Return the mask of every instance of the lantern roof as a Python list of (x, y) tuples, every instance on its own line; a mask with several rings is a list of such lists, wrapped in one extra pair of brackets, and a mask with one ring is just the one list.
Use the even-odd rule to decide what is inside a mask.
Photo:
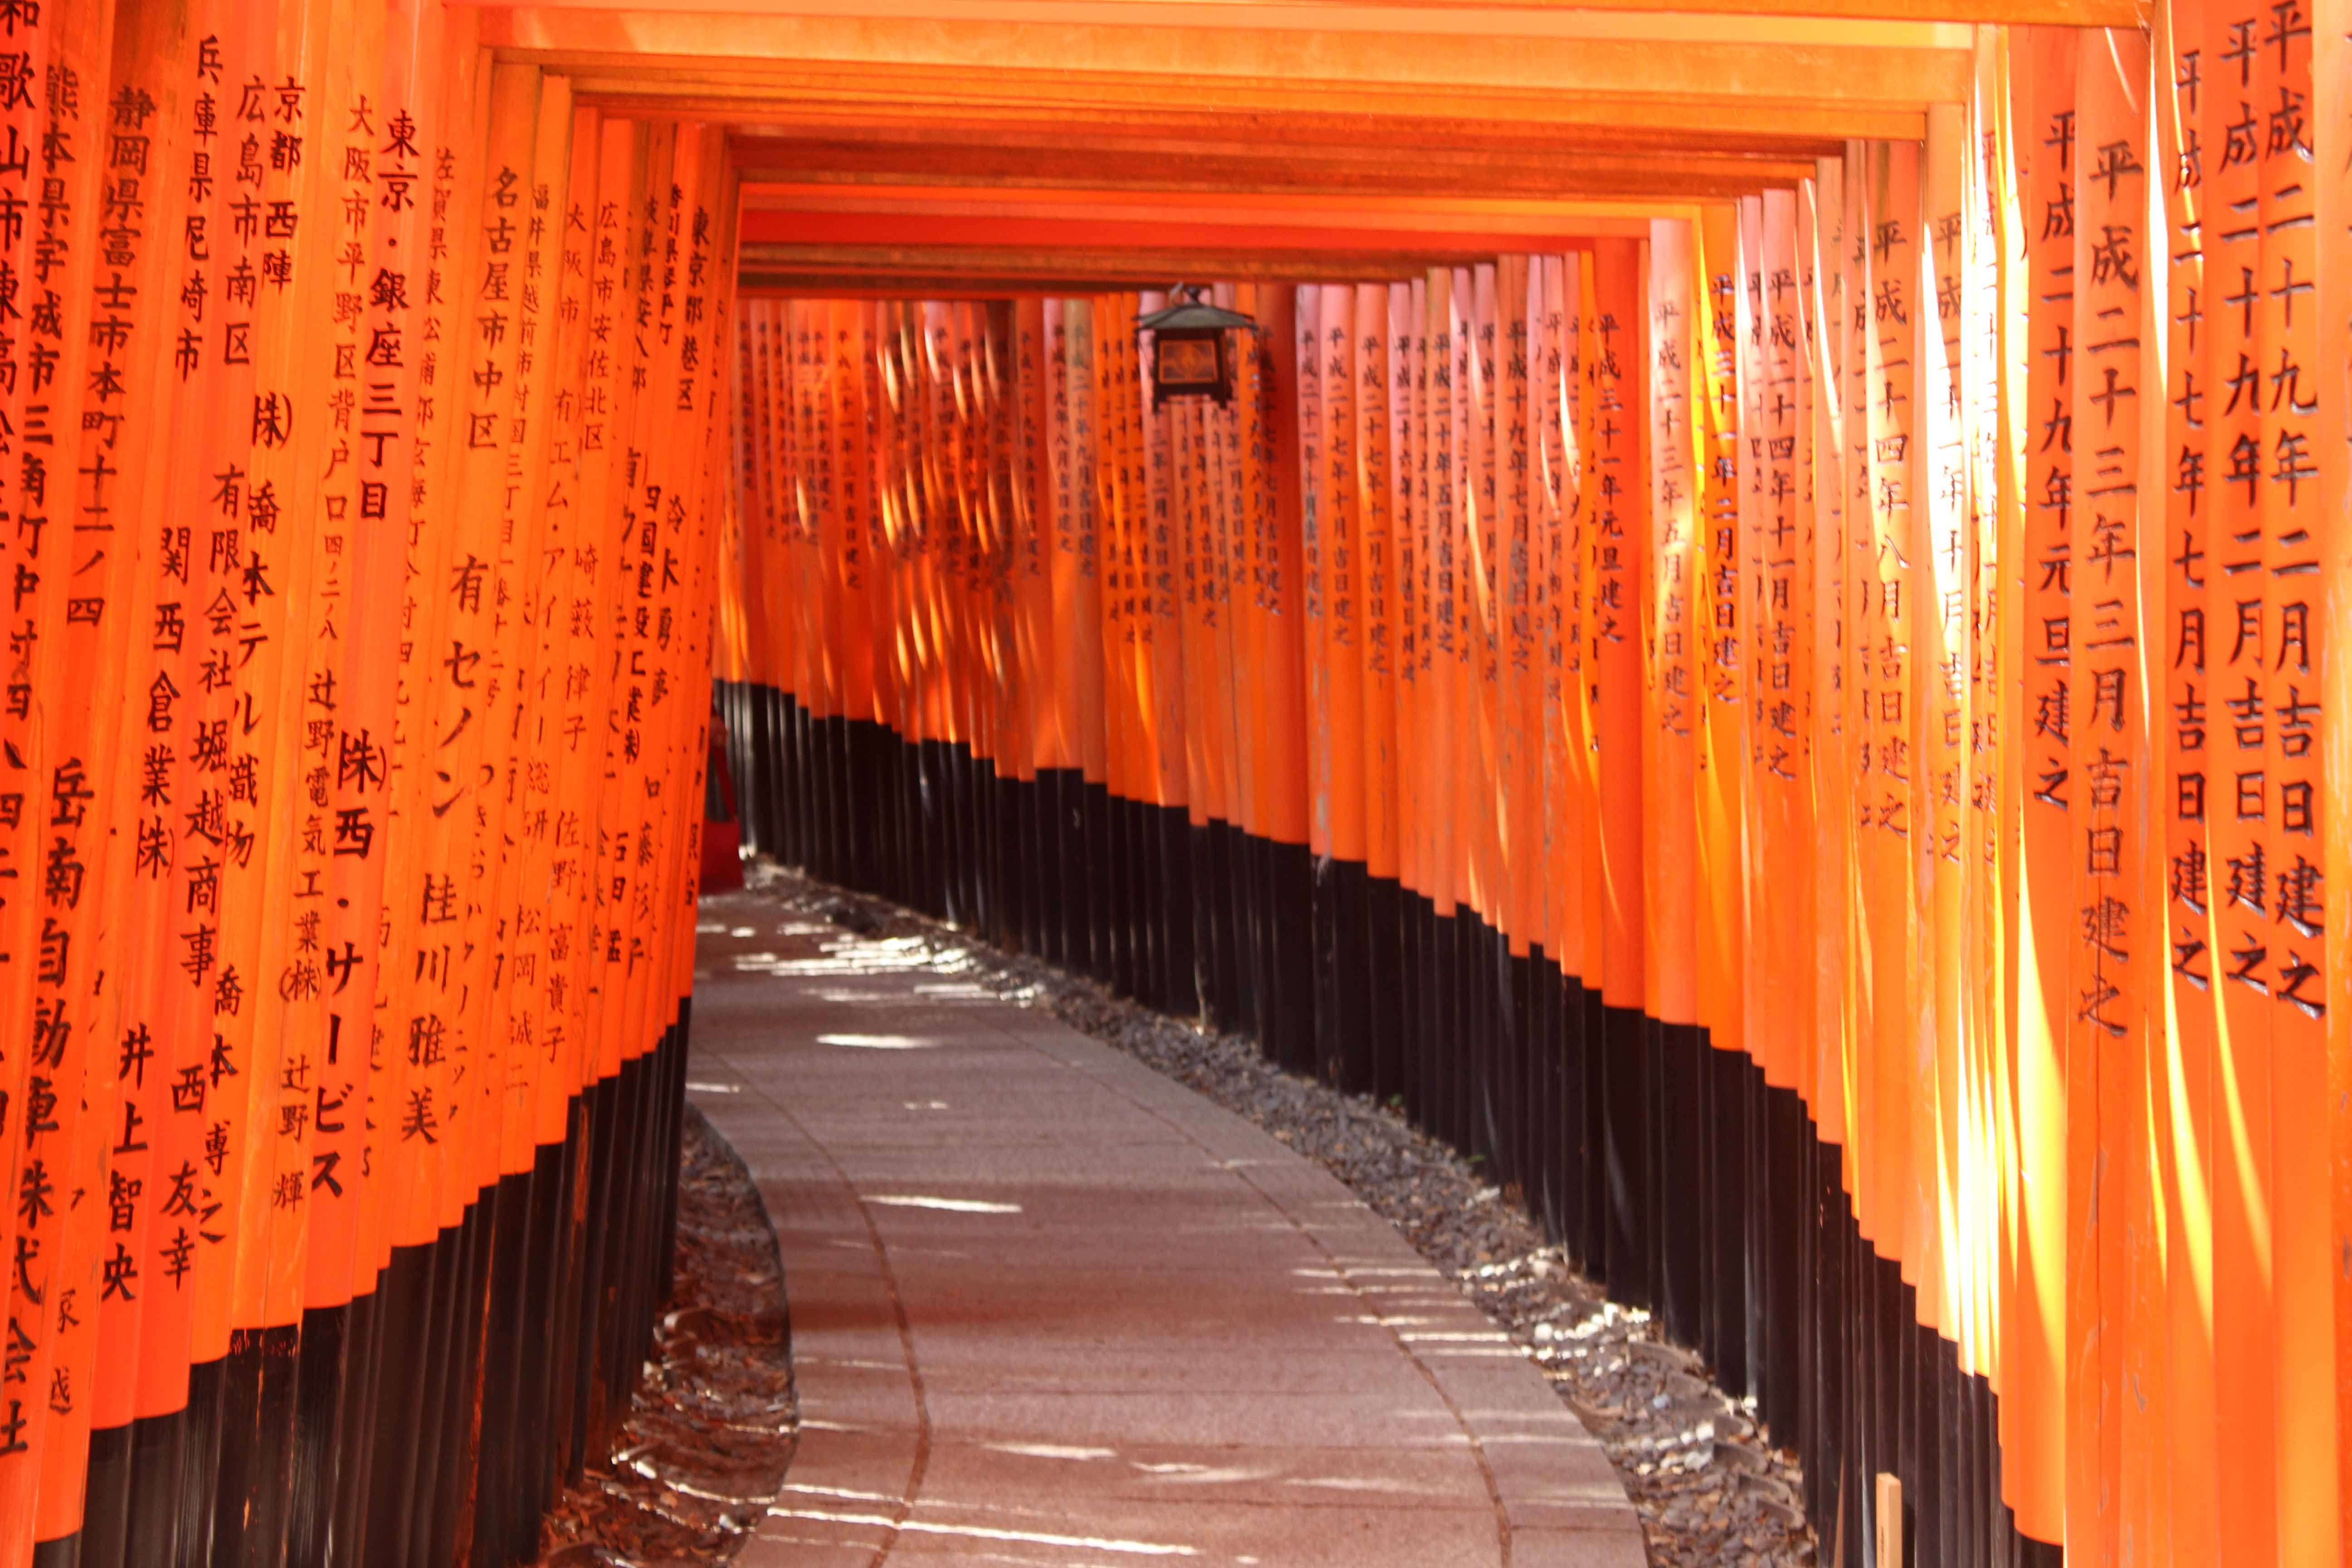
[(1233, 328), (1256, 330), (1257, 323), (1250, 316), (1216, 306), (1202, 298), (1205, 290), (1199, 285), (1178, 285), (1171, 296), (1184, 295), (1183, 300), (1137, 317), (1137, 329), (1157, 331), (1220, 330)]

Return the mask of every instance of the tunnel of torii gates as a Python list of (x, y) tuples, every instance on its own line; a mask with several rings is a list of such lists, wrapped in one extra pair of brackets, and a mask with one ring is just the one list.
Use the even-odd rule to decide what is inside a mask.
[[(1619, 1300), (1649, 1308), (1801, 1455), (1824, 1553), (1870, 1563), (1880, 1477), (1896, 1476), (1917, 1563), (2339, 1563), (2352, 1486), (2351, 639), (2331, 637), (2352, 570), (2352, 0), (1823, 0), (1801, 19), (1726, 0), (1657, 9), (1049, 0), (751, 0), (725, 14), (383, 0), (5, 0), (0, 5), (0, 1001), (1, 1565), (518, 1563), (554, 1492), (611, 1440), (666, 1286), (712, 715), (755, 849), (944, 915), (1387, 1100), (1482, 1160)], [(1182, 280), (1237, 310), (1229, 400), (1158, 399), (1147, 312)]]

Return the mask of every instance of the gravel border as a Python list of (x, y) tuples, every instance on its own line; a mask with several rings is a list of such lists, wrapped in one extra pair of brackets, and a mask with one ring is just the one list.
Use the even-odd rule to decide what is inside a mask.
[(1643, 1521), (1650, 1563), (1659, 1568), (1797, 1568), (1816, 1563), (1817, 1544), (1802, 1512), (1801, 1471), (1794, 1453), (1771, 1447), (1758, 1428), (1751, 1402), (1732, 1400), (1712, 1384), (1696, 1354), (1662, 1342), (1650, 1314), (1607, 1302), (1601, 1287), (1570, 1268), (1559, 1247), (1546, 1244), (1517, 1195), (1486, 1184), (1458, 1152), (1409, 1126), (1398, 1110), (1284, 1071), (1265, 1059), (1254, 1041), (1158, 1014), (1031, 956), (1008, 954), (975, 937), (877, 899), (829, 887), (762, 862), (747, 865), (747, 884), (795, 913), (824, 919), (865, 937), (918, 938), (932, 951), (935, 966), (1055, 1016), (1206, 1095), (1336, 1175), (1462, 1289), (1484, 1314), (1519, 1345), (1605, 1448)]
[(610, 1459), (588, 1468), (583, 1485), (561, 1495), (542, 1525), (539, 1563), (548, 1568), (679, 1568), (728, 1562), (750, 1541), (781, 1490), (799, 1431), (779, 1240), (746, 1165), (696, 1107), (687, 1106), (681, 1149), (674, 1300), (663, 1316), (627, 1420), (616, 1435)]

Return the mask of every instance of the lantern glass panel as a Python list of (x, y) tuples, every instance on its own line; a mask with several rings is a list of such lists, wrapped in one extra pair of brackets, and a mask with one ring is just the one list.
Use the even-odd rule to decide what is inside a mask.
[(1222, 404), (1229, 401), (1230, 390), (1223, 349), (1223, 331), (1214, 329), (1201, 331), (1162, 331), (1156, 336), (1155, 390), (1158, 400), (1174, 397), (1212, 397)]

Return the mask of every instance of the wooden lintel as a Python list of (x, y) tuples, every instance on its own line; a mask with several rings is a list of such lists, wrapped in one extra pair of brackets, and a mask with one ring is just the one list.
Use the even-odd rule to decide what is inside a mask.
[[(1496, 249), (1430, 247), (1339, 254), (1280, 248), (1154, 251), (1126, 247), (1087, 249), (1055, 247), (811, 246), (745, 244), (739, 261), (739, 280), (745, 289), (806, 291), (821, 280), (874, 288), (944, 287), (949, 279), (968, 292), (1010, 284), (1163, 287), (1177, 279), (1338, 281), (1411, 278), (1439, 265), (1464, 265), (1494, 258)], [(1648, 220), (1627, 219), (1612, 224), (1605, 232), (1622, 237), (1645, 237)], [(1534, 253), (1575, 248), (1576, 240), (1564, 238), (1549, 245), (1528, 244), (1519, 248)]]
[[(1295, 121), (1353, 120), (1399, 139), (1425, 122), (1454, 126), (1465, 120), (1561, 135), (1583, 133), (1598, 140), (1707, 139), (1749, 146), (1864, 139), (1921, 141), (1927, 132), (1925, 107), (1651, 96), (1633, 93), (1526, 94), (1350, 91), (1342, 98), (1317, 99), (1307, 88), (1242, 89), (1218, 85), (1184, 92), (1184, 102), (1202, 118), (1255, 121), (1271, 136)], [(612, 61), (545, 61), (572, 77), (577, 101), (622, 114), (721, 121), (734, 126), (757, 126), (772, 117), (821, 115), (843, 122), (914, 123), (924, 118), (1032, 122), (1043, 115), (1063, 118), (1072, 132), (1124, 132), (1155, 122), (1134, 87), (1066, 83), (1058, 98), (990, 100), (975, 94), (930, 96), (922, 82), (875, 80), (854, 88), (803, 79), (748, 80), (672, 72), (635, 72)]]
[[(1797, 13), (1787, 0), (1222, 0), (1212, 9), (1194, 0), (793, 0), (795, 12), (887, 16), (908, 20), (1092, 21), (1153, 26), (1185, 25), (1280, 30), (1330, 18), (1400, 30), (1471, 30), (1497, 35), (1526, 29), (1531, 21), (1604, 16), (1651, 17), (1785, 18)], [(2137, 28), (2148, 25), (2147, 0), (1802, 0), (1801, 16), (1815, 24), (1996, 24)], [(646, 14), (679, 11), (737, 16), (774, 10), (777, 0), (639, 0), (635, 9)], [(609, 9), (609, 0), (536, 0), (537, 10)]]
[(1224, 282), (1339, 283), (1407, 281), (1424, 275), (1425, 268), (1407, 262), (1371, 262), (1344, 267), (1312, 260), (1286, 266), (1235, 258), (1226, 266), (1183, 270), (1118, 266), (1107, 261), (1100, 267), (942, 272), (845, 268), (838, 269), (745, 268), (738, 274), (739, 295), (754, 298), (891, 298), (929, 300), (998, 299), (1028, 296), (1082, 295), (1115, 289), (1166, 289), (1172, 282), (1209, 278)]
[(1811, 158), (1684, 152), (1669, 155), (1608, 153), (1532, 155), (1390, 147), (1328, 150), (1265, 143), (1146, 147), (1108, 141), (1054, 143), (925, 141), (877, 145), (825, 137), (736, 137), (735, 161), (747, 184), (788, 181), (805, 186), (863, 188), (919, 179), (935, 186), (995, 191), (1015, 186), (1042, 191), (1104, 189), (1135, 193), (1265, 195), (1303, 193), (1341, 194), (1365, 200), (1474, 191), (1496, 197), (1636, 196), (1657, 194), (1737, 195), (1765, 187), (1787, 187), (1812, 174)]
[[(741, 187), (747, 235), (799, 219), (913, 220), (932, 225), (945, 236), (959, 224), (982, 221), (1084, 226), (1248, 227), (1344, 233), (1374, 230), (1401, 234), (1462, 235), (1557, 234), (1588, 220), (1646, 216), (1669, 198), (1661, 191), (1643, 199), (1580, 196), (1561, 192), (1539, 197), (1504, 197), (1478, 189), (1362, 197), (1326, 191), (1272, 193), (1080, 189), (1058, 190), (1010, 185), (940, 187), (929, 184), (851, 185), (747, 180)], [(1813, 165), (1784, 165), (1789, 183), (1812, 174)], [(1751, 178), (1734, 194), (1751, 194), (1761, 185)]]
[(1128, 250), (1188, 255), (1256, 252), (1348, 256), (1406, 252), (1444, 257), (1548, 249), (1598, 233), (1618, 233), (1682, 203), (1616, 204), (1613, 209), (1519, 226), (1381, 224), (1369, 217), (1352, 227), (1266, 221), (1146, 222), (1122, 218), (975, 215), (947, 216), (918, 210), (887, 214), (747, 210), (740, 230), (745, 248), (766, 245), (866, 248), (912, 248), (941, 255), (1037, 248), (1058, 252)]
[(794, 97), (814, 74), (866, 75), (877, 84), (919, 92), (927, 87), (950, 101), (1114, 102), (1350, 106), (1391, 111), (1413, 100), (1459, 114), (1463, 104), (1569, 99), (1712, 100), (1757, 106), (1914, 109), (1968, 98), (1974, 72), (1967, 47), (1725, 40), (1705, 26), (1676, 37), (1485, 37), (1473, 34), (1034, 23), (818, 16), (720, 16), (518, 8), (484, 13), (484, 42), (595, 80), (596, 90), (678, 88), (725, 98)]
[(1702, 126), (1653, 123), (1650, 116), (1622, 123), (1590, 121), (1527, 123), (1423, 114), (1408, 120), (1308, 112), (1214, 114), (1175, 108), (1143, 110), (1129, 105), (1116, 116), (991, 110), (974, 114), (915, 101), (898, 105), (866, 100), (831, 101), (803, 98), (788, 102), (771, 100), (736, 121), (738, 156), (772, 138), (810, 140), (885, 154), (891, 150), (946, 147), (1065, 149), (1080, 156), (1177, 158), (1194, 154), (1316, 155), (1385, 165), (1402, 159), (1448, 156), (1506, 163), (1549, 157), (1628, 156), (1659, 153), (1811, 158), (1839, 154), (1842, 136), (1793, 134), (1774, 124), (1723, 132)]

